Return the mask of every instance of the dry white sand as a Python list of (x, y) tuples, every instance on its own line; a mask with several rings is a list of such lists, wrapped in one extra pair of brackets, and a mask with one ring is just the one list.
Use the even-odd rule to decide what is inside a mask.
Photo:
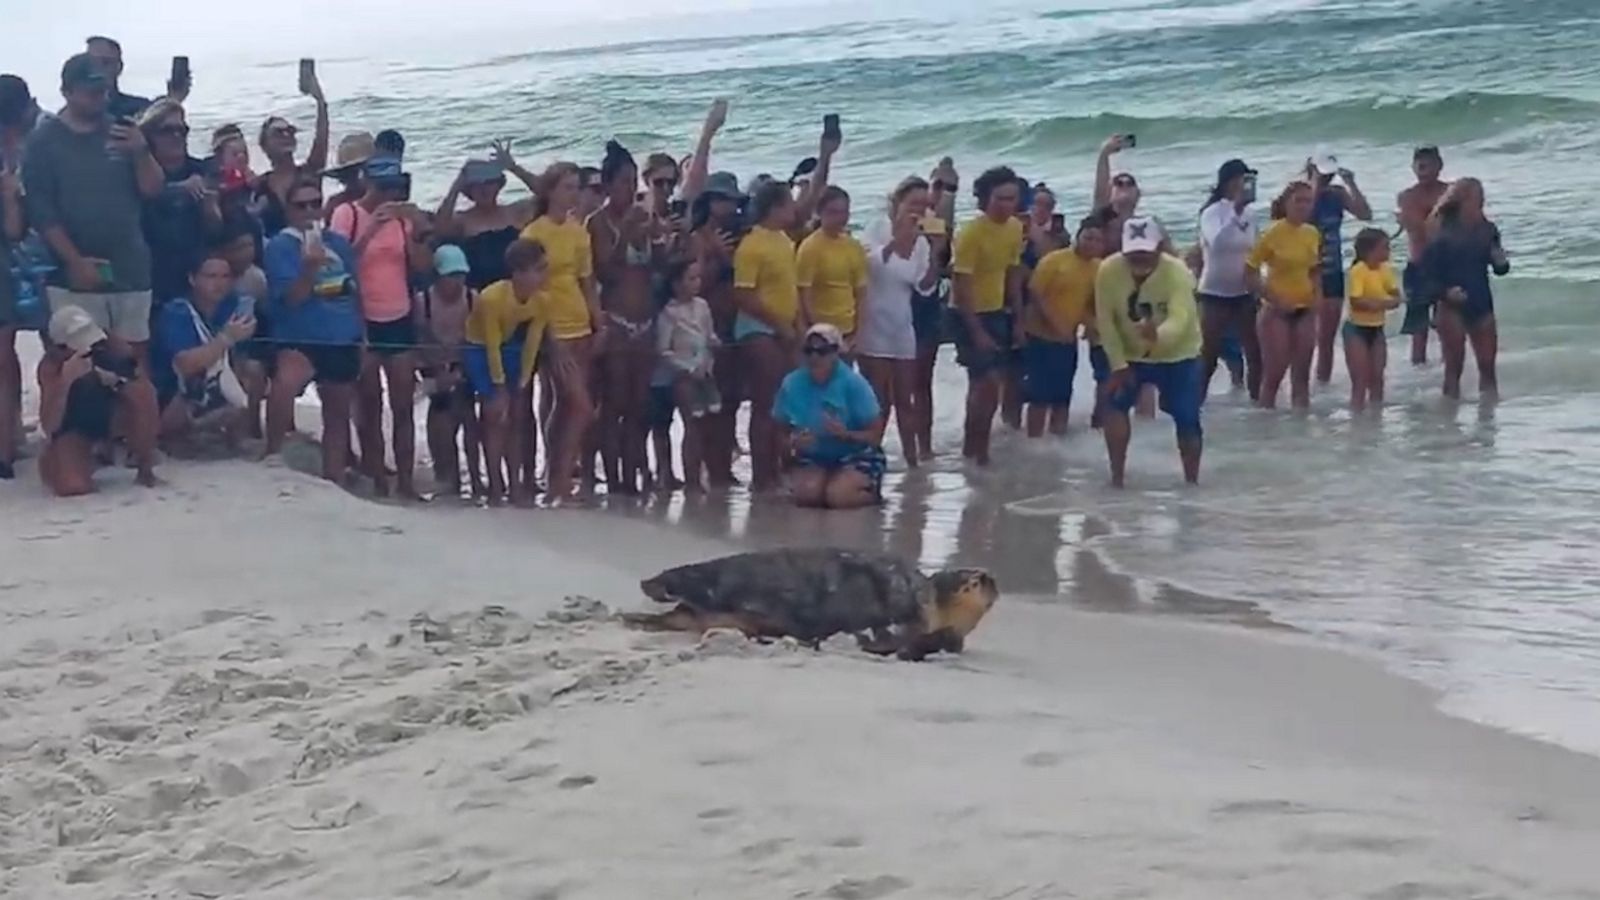
[(163, 467), (167, 487), (143, 492), (113, 472), (102, 494), (73, 503), (44, 499), (31, 470), (0, 493), (0, 893), (6, 898), (670, 898), (1305, 898), (1600, 898), (1600, 762), (1442, 716), (1422, 688), (1299, 640), (1002, 602), (962, 657), (918, 665), (872, 660), (850, 652), (635, 634), (607, 620), (601, 606), (639, 607), (638, 577), (725, 550), (649, 524), (601, 514), (391, 508), (363, 502), (284, 468), (228, 463)]

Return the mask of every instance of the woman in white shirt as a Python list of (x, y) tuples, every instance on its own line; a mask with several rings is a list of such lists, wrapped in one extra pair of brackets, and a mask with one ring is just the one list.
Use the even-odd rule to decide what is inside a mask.
[(931, 247), (921, 230), (929, 207), (929, 183), (919, 177), (909, 177), (900, 183), (890, 197), (888, 214), (874, 222), (862, 236), (868, 257), (869, 280), (865, 300), (858, 314), (858, 328), (853, 340), (861, 371), (871, 385), (883, 412), (885, 425), (892, 410), (908, 467), (918, 466), (917, 439), (923, 417), (932, 411), (918, 408), (914, 398), (918, 349), (913, 320), (912, 291), (931, 291), (939, 272), (930, 265)]
[(1257, 240), (1257, 225), (1247, 209), (1255, 199), (1256, 171), (1239, 159), (1231, 159), (1219, 168), (1217, 183), (1200, 215), (1201, 247), (1203, 258), (1197, 293), (1202, 310), (1204, 381), (1208, 386), (1215, 371), (1224, 340), (1231, 332), (1242, 345), (1246, 364), (1246, 381), (1252, 401), (1259, 395), (1261, 379), (1261, 352), (1255, 324), (1256, 300), (1246, 282), (1247, 259)]

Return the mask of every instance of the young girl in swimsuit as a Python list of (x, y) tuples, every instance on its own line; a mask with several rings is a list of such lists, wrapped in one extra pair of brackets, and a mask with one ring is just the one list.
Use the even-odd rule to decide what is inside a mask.
[(428, 397), (427, 436), (436, 485), (449, 486), (453, 495), (459, 495), (461, 478), (457, 436), (462, 434), (473, 499), (485, 497), (480, 461), (481, 438), (471, 390), (462, 371), (461, 348), (465, 340), (466, 323), (479, 292), (467, 286), (471, 269), (464, 253), (455, 245), (443, 245), (433, 254), (437, 279), (432, 286), (416, 295), (413, 311), (421, 344), (423, 386)]
[(611, 335), (599, 358), (601, 384), (597, 438), (606, 472), (608, 491), (634, 495), (649, 475), (646, 447), (649, 429), (650, 383), (657, 359), (653, 326), (657, 307), (651, 289), (656, 244), (650, 215), (637, 203), (638, 169), (631, 155), (618, 142), (610, 141), (600, 170), (606, 196), (605, 205), (587, 221), (601, 305), (609, 322)]
[(672, 291), (671, 300), (660, 315), (657, 324), (657, 346), (662, 362), (674, 375), (673, 388), (674, 402), (682, 417), (684, 429), (682, 448), (685, 484), (691, 493), (703, 492), (703, 451), (707, 417), (721, 412), (722, 404), (714, 374), (713, 352), (719, 343), (708, 303), (699, 294), (701, 284), (700, 263), (692, 258), (675, 264), (667, 275)]
[(1356, 412), (1362, 411), (1369, 401), (1376, 406), (1381, 406), (1384, 398), (1384, 376), (1387, 350), (1384, 331), (1386, 313), (1403, 304), (1398, 280), (1390, 263), (1390, 240), (1382, 229), (1365, 228), (1356, 236), (1354, 249), (1357, 260), (1350, 270), (1346, 281), (1349, 303), (1348, 317), (1343, 326), (1344, 351), (1351, 380), (1351, 409)]

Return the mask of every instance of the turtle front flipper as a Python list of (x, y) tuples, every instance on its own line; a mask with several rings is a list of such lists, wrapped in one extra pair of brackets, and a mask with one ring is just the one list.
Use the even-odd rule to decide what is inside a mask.
[(887, 628), (873, 628), (870, 636), (859, 633), (855, 635), (859, 648), (866, 653), (879, 656), (889, 656), (897, 654), (902, 646), (902, 641)]
[(658, 632), (703, 632), (707, 627), (703, 622), (703, 615), (685, 605), (679, 604), (665, 613), (625, 613), (620, 616), (621, 621), (630, 627), (645, 631)]

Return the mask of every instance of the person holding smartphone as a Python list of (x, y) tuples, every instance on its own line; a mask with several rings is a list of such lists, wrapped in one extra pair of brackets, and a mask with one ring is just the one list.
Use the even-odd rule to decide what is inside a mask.
[(1199, 216), (1200, 244), (1202, 259), (1198, 291), (1202, 314), (1204, 382), (1208, 387), (1217, 367), (1226, 336), (1232, 331), (1242, 346), (1246, 369), (1246, 382), (1251, 400), (1259, 398), (1261, 379), (1261, 350), (1255, 322), (1256, 302), (1245, 277), (1249, 257), (1258, 239), (1258, 227), (1250, 208), (1256, 199), (1257, 172), (1240, 159), (1229, 159), (1219, 168), (1216, 183)]
[(1146, 386), (1156, 389), (1160, 408), (1173, 418), (1184, 480), (1191, 485), (1198, 482), (1203, 445), (1201, 422), (1201, 331), (1191, 273), (1181, 260), (1165, 251), (1166, 237), (1158, 221), (1139, 215), (1124, 222), (1120, 252), (1101, 262), (1095, 277), (1095, 310), (1097, 329), (1109, 371), (1106, 406), (1101, 415), (1113, 487), (1123, 488), (1131, 426), (1129, 414)]
[(1305, 178), (1316, 188), (1311, 220), (1322, 235), (1321, 297), (1316, 313), (1317, 323), (1315, 373), (1317, 383), (1326, 384), (1331, 380), (1336, 341), (1342, 320), (1345, 295), (1345, 268), (1343, 264), (1342, 224), (1347, 213), (1362, 222), (1372, 222), (1372, 208), (1357, 184), (1355, 174), (1328, 151), (1321, 150), (1307, 160)]
[(166, 179), (143, 134), (130, 120), (113, 118), (108, 108), (109, 83), (100, 65), (86, 53), (70, 58), (62, 68), (62, 91), (66, 104), (58, 116), (42, 119), (28, 139), (23, 177), (29, 219), (60, 263), (50, 276), (48, 294), (52, 311), (71, 305), (83, 308), (114, 341), (129, 344), (140, 359), (150, 335), (151, 260), (142, 225), (144, 201), (161, 195)]
[(414, 476), (415, 458), (414, 402), (417, 334), (411, 311), (410, 276), (431, 270), (432, 254), (420, 237), (423, 226), (418, 209), (406, 200), (410, 192), (410, 178), (395, 158), (377, 156), (364, 164), (365, 195), (359, 200), (334, 209), (328, 229), (348, 239), (356, 252), (360, 304), (365, 326), (366, 344), (358, 395), (358, 431), (367, 474), (373, 479), (375, 493), (381, 497), (389, 493), (382, 429), (382, 410), (385, 378), (388, 384), (399, 497), (415, 500)]
[(231, 266), (220, 251), (203, 251), (189, 268), (190, 291), (167, 304), (158, 313), (152, 349), (152, 375), (161, 412), (161, 432), (165, 440), (181, 436), (195, 426), (216, 423), (233, 444), (245, 433), (249, 390), (244, 383), (266, 377), (260, 363), (234, 349), (255, 334), (254, 305), (235, 291)]
[(298, 128), (282, 116), (270, 116), (261, 125), (258, 143), (269, 163), (269, 170), (257, 179), (253, 193), (261, 207), (261, 217), (265, 234), (275, 234), (287, 226), (287, 192), (304, 176), (319, 177), (327, 167), (330, 147), (330, 125), (328, 105), (310, 60), (302, 60), (299, 87), (301, 93), (316, 102), (316, 120), (312, 143), (303, 162), (295, 160), (299, 147)]
[(148, 106), (138, 123), (164, 176), (164, 189), (158, 196), (145, 202), (143, 220), (144, 234), (151, 253), (153, 302), (156, 307), (189, 293), (189, 268), (220, 231), (223, 217), (216, 180), (208, 175), (206, 162), (188, 155), (189, 128), (183, 106), (165, 97)]

